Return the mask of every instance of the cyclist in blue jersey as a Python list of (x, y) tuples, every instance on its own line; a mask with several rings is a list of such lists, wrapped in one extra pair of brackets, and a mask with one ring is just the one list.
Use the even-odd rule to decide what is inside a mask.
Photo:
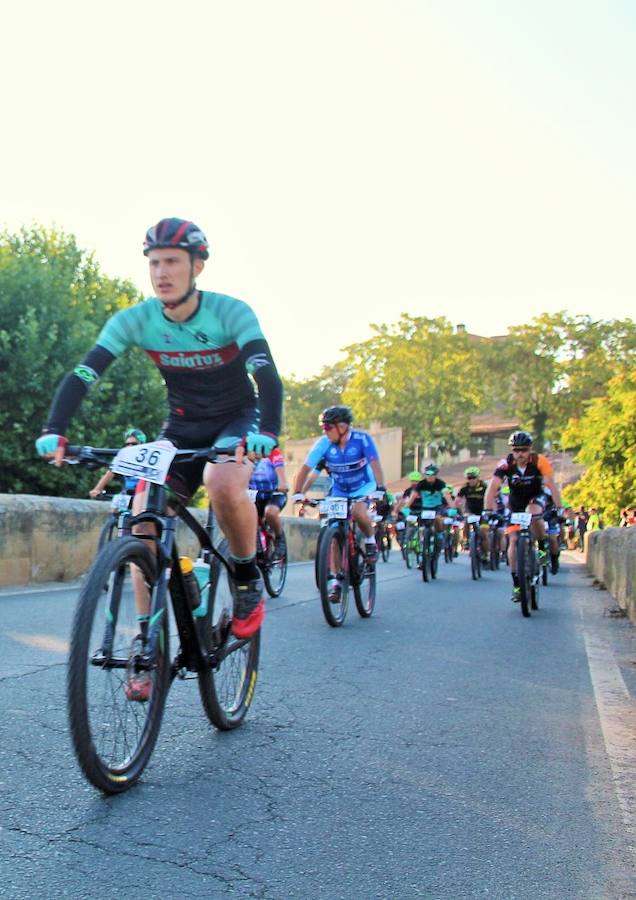
[[(146, 441), (146, 436), (144, 432), (135, 428), (129, 428), (124, 433), (124, 446), (135, 446)], [(98, 481), (94, 487), (89, 491), (89, 495), (94, 498), (99, 496), (115, 475), (116, 474), (109, 469)], [(133, 495), (139, 480), (139, 479), (132, 476), (122, 476), (124, 483), (124, 492)]]
[[(331, 495), (352, 498), (363, 498), (375, 491), (385, 491), (383, 472), (375, 444), (370, 435), (363, 431), (352, 428), (353, 414), (348, 406), (332, 406), (323, 411), (319, 420), (325, 435), (316, 441), (296, 476), (294, 488), (294, 502), (303, 502), (308, 485), (308, 477), (323, 458), (332, 481)], [(368, 562), (374, 562), (378, 558), (373, 526), (365, 501), (352, 505), (352, 517), (359, 526), (365, 537), (365, 551)]]
[[(229, 541), (233, 569), (232, 590), (234, 602), (232, 629), (238, 638), (248, 638), (260, 628), (264, 614), (262, 583), (255, 561), (256, 511), (246, 492), (252, 467), (248, 460), (268, 455), (277, 445), (282, 409), (282, 384), (256, 316), (246, 303), (225, 295), (197, 289), (196, 282), (209, 256), (209, 245), (202, 231), (189, 220), (165, 218), (147, 230), (144, 246), (155, 296), (116, 313), (107, 321), (94, 346), (58, 388), (43, 432), (36, 442), (36, 452), (62, 466), (65, 451), (67, 427), (85, 395), (115, 358), (134, 346), (143, 349), (158, 367), (167, 387), (169, 414), (159, 436), (182, 448), (212, 446), (232, 448), (243, 442), (235, 457), (228, 454), (225, 465), (209, 465), (205, 461), (173, 465), (167, 486), (183, 499), (189, 498), (203, 480), (221, 527)], [(142, 632), (148, 615), (148, 596), (142, 583), (136, 593)], [(143, 507), (139, 484), (133, 512)], [(139, 531), (152, 527), (147, 524), (137, 526)]]
[(269, 456), (261, 458), (257, 463), (252, 472), (249, 484), (249, 488), (257, 491), (256, 502), (257, 508), (270, 526), (276, 538), (275, 552), (280, 555), (284, 553), (285, 547), (283, 536), (283, 528), (280, 514), (286, 503), (288, 488), (284, 457), (279, 448), (275, 448)]

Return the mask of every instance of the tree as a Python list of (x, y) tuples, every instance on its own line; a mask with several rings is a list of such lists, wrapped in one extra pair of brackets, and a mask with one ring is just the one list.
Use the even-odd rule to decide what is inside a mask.
[(570, 316), (564, 312), (537, 316), (530, 323), (510, 328), (506, 338), (481, 344), (485, 362), (484, 370), (488, 373), (490, 392), (502, 400), (506, 409), (534, 434), (536, 448), (542, 450), (546, 441), (557, 442), (570, 417), (576, 415), (588, 401), (605, 393), (609, 378), (636, 364), (636, 327), (631, 320), (594, 320), (589, 316)]
[(283, 378), (285, 407), (285, 435), (292, 440), (307, 438), (317, 432), (320, 412), (326, 407), (343, 403), (343, 395), (346, 385), (353, 373), (345, 363), (338, 363), (332, 366), (324, 367), (319, 375), (303, 381), (298, 381), (291, 378)]
[(354, 408), (358, 421), (367, 425), (376, 419), (386, 426), (402, 426), (406, 445), (421, 443), (430, 445), (440, 451), (454, 451), (468, 443), (470, 416), (484, 406), (481, 384), (480, 358), (466, 334), (453, 334), (453, 325), (445, 318), (430, 319), (403, 314), (394, 325), (372, 325), (376, 335), (363, 343), (346, 347), (348, 368), (354, 372), (344, 391), (344, 401)]
[[(42, 493), (84, 496), (95, 479), (93, 473), (49, 467), (36, 457), (32, 444), (44, 425), (56, 384), (81, 360), (96, 338), (105, 320), (114, 312), (140, 300), (132, 283), (108, 278), (101, 273), (93, 256), (79, 249), (74, 238), (57, 231), (34, 228), (0, 236), (0, 428), (3, 438), (0, 448), (0, 491), (14, 493)], [(123, 430), (132, 423), (152, 434), (158, 429), (165, 406), (165, 391), (155, 367), (141, 354), (132, 352), (113, 364), (84, 401), (68, 435), (72, 442), (115, 447), (123, 440)]]
[(583, 476), (573, 485), (565, 488), (565, 497), (570, 505), (596, 506), (603, 510), (606, 522), (618, 523), (620, 509), (635, 502), (636, 468), (636, 369), (612, 378), (607, 386), (607, 395), (593, 400), (580, 418), (571, 420), (563, 435), (563, 443), (566, 448), (579, 448), (575, 460), (588, 466)]

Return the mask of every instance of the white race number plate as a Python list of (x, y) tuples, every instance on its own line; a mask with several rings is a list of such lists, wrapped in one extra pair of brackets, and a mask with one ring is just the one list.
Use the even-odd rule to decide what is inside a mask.
[(532, 515), (531, 513), (523, 512), (516, 512), (511, 514), (510, 520), (511, 524), (517, 524), (523, 527), (527, 527), (531, 524)]
[(437, 513), (433, 510), (423, 510), (420, 514), (420, 520), (431, 520), (436, 518)]
[(114, 460), (110, 470), (119, 474), (135, 477), (157, 484), (163, 484), (166, 479), (170, 465), (177, 449), (170, 441), (157, 441), (121, 448)]
[(466, 522), (469, 524), (475, 524), (480, 522), (480, 516), (476, 515), (468, 515), (466, 518)]
[(255, 489), (251, 489), (247, 488), (246, 492), (251, 502), (255, 502), (257, 497), (258, 492), (259, 491)]
[(329, 519), (347, 519), (347, 498), (329, 498), (325, 500), (326, 515)]

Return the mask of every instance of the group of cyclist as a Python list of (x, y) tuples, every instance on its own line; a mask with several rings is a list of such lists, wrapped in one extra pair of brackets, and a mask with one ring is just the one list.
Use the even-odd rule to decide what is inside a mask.
[[(38, 454), (60, 466), (64, 463), (69, 425), (85, 396), (115, 359), (134, 346), (143, 350), (157, 367), (166, 384), (169, 413), (156, 439), (168, 441), (178, 448), (217, 447), (217, 465), (199, 461), (173, 464), (166, 486), (182, 501), (189, 500), (202, 482), (229, 544), (233, 603), (232, 629), (237, 638), (249, 638), (260, 629), (265, 611), (262, 580), (255, 559), (257, 508), (246, 493), (249, 487), (259, 493), (262, 512), (278, 539), (281, 535), (280, 513), (288, 492), (283, 458), (278, 446), (282, 414), (282, 385), (267, 342), (251, 307), (234, 297), (198, 289), (195, 281), (203, 271), (211, 249), (203, 232), (192, 221), (166, 217), (147, 230), (143, 246), (154, 294), (139, 304), (116, 312), (105, 324), (92, 348), (58, 386), (45, 424), (35, 444)], [(373, 566), (377, 557), (374, 527), (365, 498), (373, 492), (383, 494), (384, 516), (435, 509), (435, 530), (443, 530), (443, 512), (449, 508), (479, 514), (496, 509), (508, 485), (510, 509), (529, 509), (542, 552), (547, 552), (545, 524), (541, 515), (548, 507), (548, 488), (555, 506), (561, 502), (546, 458), (533, 452), (531, 435), (519, 430), (510, 437), (511, 453), (497, 468), (487, 487), (476, 468), (466, 469), (467, 480), (455, 499), (433, 463), (425, 468), (394, 507), (386, 494), (385, 481), (377, 449), (371, 435), (353, 427), (352, 410), (344, 405), (325, 408), (320, 421), (323, 430), (297, 474), (293, 488), (295, 500), (301, 500), (322, 468), (328, 469), (335, 495), (353, 498), (352, 515), (362, 534), (367, 562)], [(146, 634), (150, 612), (147, 587), (141, 578), (133, 581), (141, 638)], [(133, 516), (143, 509), (149, 485), (145, 480), (132, 480), (124, 486), (131, 495)], [(133, 427), (124, 434), (124, 444), (144, 443), (147, 435)], [(98, 497), (113, 475), (109, 471), (89, 493)], [(134, 533), (152, 534), (152, 525), (142, 521), (134, 525)], [(515, 581), (514, 532), (510, 534), (512, 574)], [(131, 692), (131, 699), (147, 699), (142, 685)], [(487, 534), (483, 535), (482, 549), (487, 553)]]

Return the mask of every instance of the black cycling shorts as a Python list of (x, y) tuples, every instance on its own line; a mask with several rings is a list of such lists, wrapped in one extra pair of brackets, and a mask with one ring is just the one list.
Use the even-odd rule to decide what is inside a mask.
[[(164, 424), (158, 439), (168, 439), (179, 449), (194, 449), (206, 447), (228, 448), (233, 450), (249, 432), (257, 431), (259, 418), (257, 409), (246, 408), (230, 419), (225, 415), (201, 421), (185, 420), (175, 416), (169, 417)], [(184, 463), (175, 463), (171, 468), (166, 483), (181, 499), (188, 499), (195, 493), (202, 481), (206, 460), (202, 459)]]

